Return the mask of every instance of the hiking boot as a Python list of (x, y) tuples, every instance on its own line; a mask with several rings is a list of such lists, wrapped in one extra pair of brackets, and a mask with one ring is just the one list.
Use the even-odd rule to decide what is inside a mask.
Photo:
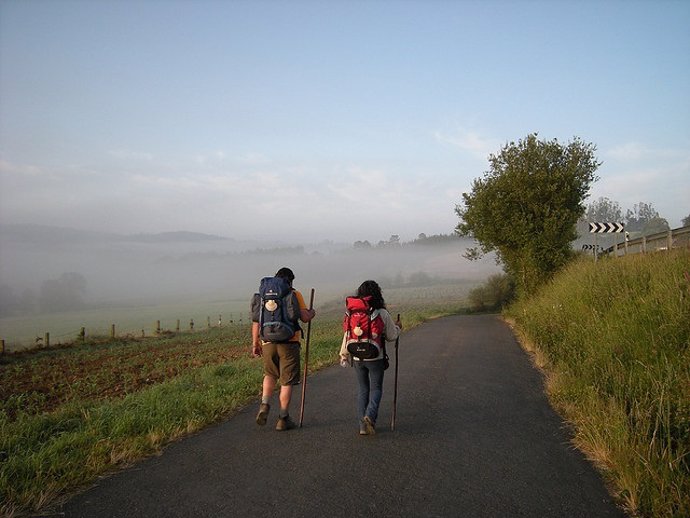
[(366, 432), (367, 435), (372, 435), (376, 434), (375, 425), (375, 424), (369, 416), (365, 416), (363, 419), (363, 422)]
[(256, 423), (262, 426), (266, 424), (268, 415), (270, 409), (270, 405), (265, 403), (261, 403), (259, 411), (256, 417)]
[(292, 429), (296, 427), (295, 422), (291, 419), (289, 415), (279, 418), (276, 425), (276, 431), (283, 431)]

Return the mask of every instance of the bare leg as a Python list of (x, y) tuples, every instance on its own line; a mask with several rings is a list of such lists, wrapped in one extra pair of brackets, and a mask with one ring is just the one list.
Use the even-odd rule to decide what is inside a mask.
[(291, 399), (292, 391), (292, 385), (283, 385), (280, 389), (280, 394), (279, 394), (281, 413), (284, 411), (287, 413)]
[(270, 376), (264, 376), (263, 381), (262, 396), (270, 398), (275, 390), (276, 380)]

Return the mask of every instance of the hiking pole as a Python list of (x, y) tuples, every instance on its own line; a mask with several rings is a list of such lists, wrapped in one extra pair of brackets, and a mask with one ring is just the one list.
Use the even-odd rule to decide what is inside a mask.
[[(398, 374), (399, 356), (398, 352), (399, 346), (399, 334), (395, 342), (395, 372), (394, 391), (393, 408), (391, 424), (391, 431), (395, 431), (395, 426), (397, 407), (398, 378)], [(397, 316), (397, 321), (400, 322), (400, 313)]]
[[(308, 365), (309, 349), (310, 337), (311, 323), (311, 319), (307, 324), (307, 328), (306, 343), (305, 352), (304, 369), (302, 389), (301, 400), (300, 412), (299, 427), (301, 428), (303, 423), (304, 411), (305, 400), (307, 381), (307, 373)], [(309, 310), (311, 311), (313, 308), (314, 296), (315, 291), (313, 287), (311, 290)]]

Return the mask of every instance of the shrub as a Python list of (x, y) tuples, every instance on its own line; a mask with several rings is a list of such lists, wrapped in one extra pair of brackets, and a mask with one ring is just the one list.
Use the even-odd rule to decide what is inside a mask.
[(508, 305), (515, 298), (515, 284), (509, 275), (505, 274), (496, 274), (489, 277), (486, 283), (471, 290), (468, 296), (469, 302), (470, 310), (475, 312), (486, 311), (497, 311)]

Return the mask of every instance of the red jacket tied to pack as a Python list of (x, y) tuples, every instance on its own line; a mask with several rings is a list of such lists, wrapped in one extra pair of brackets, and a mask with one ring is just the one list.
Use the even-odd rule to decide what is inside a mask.
[(371, 307), (369, 303), (371, 297), (346, 297), (346, 311), (343, 323), (343, 329), (346, 335), (346, 346), (348, 351), (353, 357), (364, 360), (377, 358), (383, 349), (385, 324), (378, 310)]

